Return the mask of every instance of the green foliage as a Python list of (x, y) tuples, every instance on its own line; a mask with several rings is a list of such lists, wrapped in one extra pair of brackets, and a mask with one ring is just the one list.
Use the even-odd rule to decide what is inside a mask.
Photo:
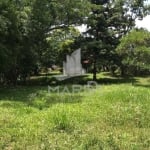
[[(102, 84), (98, 85), (97, 89), (90, 92), (82, 92), (74, 94), (59, 95), (55, 92), (47, 97), (47, 86), (31, 86), (27, 87), (23, 86), (12, 88), (0, 88), (0, 138), (1, 136), (0, 145), (0, 149), (20, 149), (18, 150), (27, 149), (35, 149), (39, 150), (44, 149), (80, 149), (91, 150), (108, 149), (106, 150), (119, 149), (123, 150), (130, 149), (149, 149), (150, 144), (149, 138), (150, 134), (149, 132), (150, 122), (149, 118), (150, 112), (150, 100), (149, 102), (150, 93), (149, 89), (150, 83), (150, 77), (145, 78), (135, 78), (136, 82), (132, 84), (130, 83), (124, 83)], [(81, 101), (72, 103), (72, 96), (79, 100), (78, 95), (82, 95)], [(88, 76), (88, 80), (92, 80), (92, 75)], [(105, 78), (107, 77), (100, 74), (100, 78)], [(42, 105), (42, 109), (39, 109), (41, 105), (40, 102), (46, 104)], [(49, 99), (49, 103), (44, 101)], [(112, 80), (112, 76), (108, 78)], [(31, 100), (33, 103), (29, 104)]]
[[(94, 78), (96, 79), (97, 68), (106, 67), (110, 67), (113, 73), (120, 59), (114, 50), (118, 44), (120, 38), (133, 28), (136, 18), (141, 18), (149, 12), (148, 6), (144, 7), (144, 1), (135, 0), (135, 1), (128, 0), (128, 1), (123, 0), (119, 1), (118, 0), (110, 1), (112, 0), (103, 1), (95, 0), (97, 1), (81, 0), (76, 1), (66, 0), (62, 1), (58, 0), (51, 1), (47, 0), (33, 0), (35, 1), (27, 0), (1, 0), (0, 3), (0, 82), (4, 84), (16, 84), (18, 79), (24, 81), (33, 74), (38, 74), (39, 68), (40, 67), (48, 68), (54, 64), (59, 64), (67, 53), (71, 52), (82, 44), (84, 48), (83, 53), (84, 59), (88, 59), (94, 67), (93, 68)], [(80, 36), (80, 33), (75, 28), (76, 25), (87, 24), (88, 28), (86, 35)], [(143, 47), (145, 53), (141, 53), (142, 57), (148, 59), (148, 50)], [(79, 41), (83, 38), (83, 41)]]
[(104, 144), (98, 137), (91, 135), (88, 137), (86, 137), (86, 140), (83, 145), (83, 149), (86, 150), (93, 150), (91, 149), (99, 150), (103, 150)]
[[(74, 25), (81, 24), (82, 21), (83, 23), (83, 15), (86, 15), (86, 11), (84, 8), (88, 5), (88, 1), (86, 0), (82, 1), (74, 1), (66, 0), (62, 2), (58, 0), (54, 1), (50, 1), (46, 0), (43, 1), (39, 0), (35, 0), (32, 7), (31, 11), (30, 20), (30, 27), (31, 25), (30, 32), (31, 40), (34, 48), (37, 53), (38, 57), (38, 60), (45, 65), (45, 63), (51, 65), (53, 65), (49, 63), (54, 63), (54, 60), (57, 59), (56, 61), (58, 60), (57, 56), (61, 47), (59, 47), (60, 43), (66, 39), (71, 38), (76, 34), (77, 34), (73, 27), (69, 27)], [(48, 60), (48, 56), (50, 60), (49, 62), (45, 62), (45, 60)], [(80, 4), (82, 3), (86, 4), (84, 5)], [(87, 9), (88, 11), (88, 6)]]
[(119, 39), (124, 35), (127, 33), (134, 27), (136, 18), (141, 18), (145, 15), (147, 11), (145, 11), (144, 0), (140, 1), (133, 1), (127, 0), (129, 1), (122, 0), (117, 1), (119, 0), (110, 1), (112, 0), (103, 1), (95, 0), (91, 0), (91, 11), (88, 17), (87, 22), (88, 29), (86, 33), (85, 38), (86, 43), (84, 55), (86, 59), (90, 59), (93, 65), (93, 77), (94, 81), (96, 78), (96, 74), (98, 66), (99, 65), (106, 67), (111, 67), (112, 72), (114, 69), (112, 68), (116, 65), (120, 65), (120, 59), (117, 54), (116, 55), (115, 49), (119, 43)]
[(1, 64), (1, 72), (2, 76), (1, 77), (3, 82), (16, 84), (16, 81), (19, 75), (22, 79), (22, 76), (28, 77), (27, 76), (30, 72), (34, 63), (35, 63), (33, 58), (34, 58), (33, 52), (29, 49), (29, 41), (27, 36), (28, 32), (27, 25), (29, 12), (30, 8), (26, 6), (26, 1), (22, 1), (21, 3), (13, 1), (11, 1), (5, 0), (7, 1), (2, 1), (0, 2), (1, 12), (0, 16), (2, 24), (1, 25), (2, 27), (0, 31), (0, 49), (1, 55), (0, 55), (2, 63)]
[(120, 44), (117, 49), (118, 54), (122, 57), (122, 64), (126, 67), (124, 68), (128, 67), (126, 71), (127, 75), (128, 73), (131, 74), (136, 75), (136, 71), (138, 75), (138, 71), (139, 73), (143, 70), (149, 70), (150, 66), (150, 47), (149, 49), (150, 43), (149, 44), (150, 37), (150, 33), (147, 31), (143, 29), (138, 30), (136, 29), (135, 29), (121, 39)]
[[(53, 64), (58, 60), (58, 56), (57, 56), (59, 52), (56, 45), (60, 42), (53, 40), (50, 44), (47, 40), (47, 38), (56, 37), (54, 33), (59, 30), (63, 32), (67, 31), (67, 34), (70, 35), (69, 33), (76, 34), (76, 31), (72, 29), (69, 29), (69, 26), (77, 25), (82, 23), (85, 15), (88, 10), (88, 3), (89, 4), (87, 0), (81, 1), (74, 1), (66, 0), (62, 2), (58, 0), (54, 1), (42, 0), (44, 1), (38, 0), (31, 1), (29, 0), (15, 1), (5, 0), (1, 0), (0, 3), (0, 82), (4, 84), (15, 84), (18, 79), (25, 81), (31, 74), (38, 74), (38, 66), (50, 67)], [(87, 9), (83, 9), (86, 7)], [(70, 32), (68, 31), (73, 30)]]
[(47, 38), (47, 41), (49, 46), (46, 51), (43, 57), (46, 62), (47, 59), (47, 63), (52, 64), (60, 64), (61, 67), (63, 61), (64, 61), (67, 54), (72, 52), (74, 49), (74, 45), (75, 39), (79, 37), (80, 35), (79, 31), (73, 27), (69, 27), (66, 29), (57, 29), (51, 32)]
[(75, 125), (74, 123), (73, 125), (73, 121), (71, 117), (67, 111), (60, 107), (59, 110), (55, 109), (57, 110), (53, 110), (53, 114), (51, 115), (54, 128), (54, 130), (63, 131), (71, 131)]

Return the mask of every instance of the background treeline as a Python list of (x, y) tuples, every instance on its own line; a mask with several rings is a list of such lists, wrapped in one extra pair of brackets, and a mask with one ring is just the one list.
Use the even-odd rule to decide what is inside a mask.
[[(111, 71), (113, 75), (117, 69), (121, 75), (131, 75), (150, 74), (150, 47), (150, 33), (143, 29), (134, 29), (136, 18), (142, 19), (145, 15), (149, 13), (149, 6), (144, 4), (144, 0), (142, 1), (137, 0), (133, 1), (127, 0), (80, 0), (75, 1), (67, 0), (23, 0), (1, 0), (0, 3), (0, 84), (16, 84), (18, 79), (24, 81), (32, 75), (37, 75), (40, 68), (50, 68), (53, 64), (60, 65), (66, 54), (71, 52), (75, 49), (81, 47), (83, 55), (83, 62), (87, 61), (89, 64), (83, 64), (87, 69), (92, 70), (94, 81), (96, 78), (96, 72), (103, 70)], [(75, 27), (83, 24), (87, 24), (87, 31), (81, 34)]]

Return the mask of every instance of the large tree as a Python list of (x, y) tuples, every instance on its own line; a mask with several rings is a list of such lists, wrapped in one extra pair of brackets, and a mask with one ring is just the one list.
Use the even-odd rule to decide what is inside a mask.
[(116, 60), (117, 55), (114, 50), (116, 50), (115, 49), (119, 43), (119, 39), (133, 28), (135, 24), (135, 20), (136, 18), (140, 18), (141, 19), (145, 14), (147, 12), (144, 6), (144, 0), (142, 1), (137, 0), (133, 1), (129, 0), (104, 0), (106, 1), (100, 0), (91, 0), (91, 11), (88, 18), (87, 23), (88, 29), (85, 36), (86, 45), (87, 45), (85, 53), (87, 53), (93, 63), (93, 80), (96, 80), (96, 75), (98, 62), (107, 62), (105, 61), (113, 63), (117, 61), (118, 62), (117, 58)]
[(3, 0), (1, 1), (0, 2), (0, 48), (0, 53), (1, 61), (0, 72), (2, 78), (3, 76), (3, 81), (12, 82), (15, 84), (16, 81), (19, 74), (19, 63), (21, 58), (20, 57), (24, 55), (22, 49), (25, 43), (24, 42), (24, 38), (26, 35), (27, 34), (26, 29), (27, 12), (26, 11), (24, 8), (25, 4), (23, 0), (22, 2), (17, 1)]
[(124, 73), (127, 75), (137, 75), (140, 73), (144, 73), (148, 72), (150, 73), (150, 36), (150, 32), (146, 31), (148, 30), (140, 29), (136, 29), (134, 30), (133, 30), (128, 34), (121, 39), (120, 42), (119, 46), (117, 48), (117, 52), (122, 59), (122, 64), (124, 67)]
[[(67, 32), (67, 30), (69, 34), (70, 30), (70, 26), (73, 26), (82, 24), (86, 15), (88, 11), (88, 0), (76, 0), (78, 1), (66, 0), (62, 1), (58, 0), (50, 0), (52, 1), (46, 0), (35, 0), (32, 7), (31, 11), (30, 22), (30, 35), (32, 44), (32, 48), (37, 52), (37, 56), (39, 61), (42, 62), (43, 55), (45, 55), (45, 51), (49, 50), (49, 51), (53, 53), (53, 49), (47, 48), (49, 47), (49, 45), (52, 47), (47, 41), (47, 38), (53, 37), (53, 32), (55, 37), (55, 35), (56, 31)], [(52, 42), (54, 43), (52, 44), (57, 44), (58, 41), (56, 39), (56, 43)]]
[(19, 1), (21, 0), (1, 0), (0, 3), (0, 77), (2, 82), (9, 83), (16, 83), (18, 77), (25, 80), (31, 73), (34, 69), (38, 63), (45, 65), (45, 56), (49, 50), (48, 54), (55, 55), (58, 53), (54, 51), (54, 46), (48, 42), (47, 38), (53, 36), (54, 31), (60, 29), (64, 29), (67, 31), (68, 26), (74, 26), (77, 24), (79, 25), (84, 19), (86, 11), (85, 7), (88, 5), (88, 0), (82, 0), (75, 1), (67, 0), (63, 1), (57, 0), (25, 0)]

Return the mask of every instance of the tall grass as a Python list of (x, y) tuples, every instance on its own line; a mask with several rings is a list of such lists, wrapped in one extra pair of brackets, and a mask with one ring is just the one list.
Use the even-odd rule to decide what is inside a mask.
[(47, 87), (24, 87), (0, 89), (0, 149), (7, 149), (20, 150), (25, 149), (29, 150), (54, 149), (67, 150), (71, 149), (84, 150), (99, 150), (103, 149), (110, 150), (148, 150), (150, 147), (150, 101), (149, 78), (136, 78), (141, 82), (134, 84), (130, 83), (112, 84), (101, 84), (95, 89), (91, 89), (91, 91), (82, 91), (78, 93), (70, 94), (68, 93), (60, 95), (56, 93), (48, 94), (47, 91)]

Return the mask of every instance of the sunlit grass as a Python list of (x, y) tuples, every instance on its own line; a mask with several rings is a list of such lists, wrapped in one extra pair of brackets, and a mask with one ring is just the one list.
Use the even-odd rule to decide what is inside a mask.
[[(30, 150), (53, 149), (60, 149), (94, 150), (98, 150), (102, 149), (111, 150), (148, 150), (150, 147), (150, 94), (149, 84), (150, 78), (136, 78), (137, 82), (133, 84), (132, 82), (127, 83), (107, 84), (100, 83), (96, 89), (87, 90), (76, 93), (67, 93), (63, 94), (55, 93), (47, 93), (47, 86), (23, 87), (0, 89), (0, 149), (9, 149), (18, 150), (26, 149)], [(65, 85), (61, 85), (62, 89)]]

